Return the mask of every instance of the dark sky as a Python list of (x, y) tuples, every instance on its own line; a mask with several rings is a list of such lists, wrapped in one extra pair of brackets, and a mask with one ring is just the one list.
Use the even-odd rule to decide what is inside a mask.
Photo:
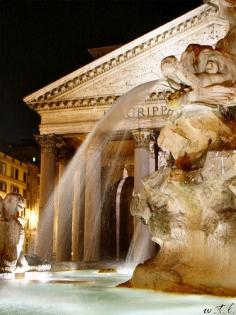
[(118, 44), (124, 44), (144, 34), (194, 8), (202, 4), (202, 0), (75, 0), (20, 0), (16, 1), (6, 0), (0, 0), (0, 134), (0, 144), (7, 143), (22, 144), (32, 140), (34, 134), (38, 133), (39, 117), (22, 102), (23, 97), (88, 63), (93, 60), (87, 51), (88, 48)]

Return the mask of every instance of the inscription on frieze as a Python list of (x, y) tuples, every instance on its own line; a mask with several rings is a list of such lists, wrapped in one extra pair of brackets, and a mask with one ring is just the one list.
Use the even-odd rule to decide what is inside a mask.
[[(125, 118), (129, 119), (134, 118), (143, 118), (161, 116), (172, 115), (173, 111), (165, 105), (158, 106), (156, 105), (150, 105), (146, 106), (136, 106), (132, 108), (126, 116)], [(105, 115), (107, 111), (104, 111), (104, 115)]]

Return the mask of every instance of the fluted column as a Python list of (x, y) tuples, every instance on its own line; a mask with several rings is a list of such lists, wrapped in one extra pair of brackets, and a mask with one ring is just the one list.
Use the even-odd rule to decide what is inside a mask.
[[(132, 132), (135, 145), (134, 156), (134, 193), (137, 194), (140, 192), (142, 185), (142, 179), (150, 173), (150, 153), (149, 149), (150, 141), (150, 131), (146, 129), (139, 129)], [(139, 263), (151, 257), (153, 253), (154, 248), (154, 244), (151, 240), (151, 235), (147, 226), (143, 224), (140, 220), (135, 220), (135, 228), (133, 241), (134, 241), (133, 247), (134, 249), (133, 256), (132, 260)]]
[(54, 208), (54, 204), (53, 191), (55, 183), (56, 153), (56, 140), (55, 135), (43, 135), (35, 137), (41, 146), (41, 156), (40, 179), (40, 197), (39, 214), (39, 218), (37, 240), (37, 252), (40, 257), (50, 260), (52, 259), (53, 249), (53, 228)]
[(150, 131), (145, 129), (139, 129), (133, 131), (133, 137), (135, 145), (134, 160), (134, 189), (135, 193), (139, 192), (142, 185), (142, 178), (149, 174), (150, 173), (149, 166), (149, 149), (150, 135)]
[(84, 218), (85, 212), (84, 214), (85, 200), (85, 161), (81, 159), (78, 169), (74, 175), (74, 193), (73, 202), (72, 225), (72, 261), (76, 262), (83, 260), (84, 248)]
[(70, 160), (74, 153), (74, 148), (62, 137), (57, 141), (58, 153), (58, 164), (59, 168), (58, 185), (58, 200), (57, 223), (57, 229), (56, 252), (56, 261), (71, 261), (72, 243), (72, 215), (73, 201), (74, 185), (73, 178), (70, 177), (74, 175), (74, 171), (70, 165)]
[(101, 248), (100, 250), (101, 242), (101, 152), (99, 146), (99, 141), (95, 141), (90, 144), (87, 154), (86, 167), (85, 194), (85, 207), (84, 230), (84, 260), (89, 262), (96, 261), (100, 260)]

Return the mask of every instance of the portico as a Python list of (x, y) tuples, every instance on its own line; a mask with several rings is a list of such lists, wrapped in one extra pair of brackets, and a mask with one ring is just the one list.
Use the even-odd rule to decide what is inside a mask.
[[(118, 184), (123, 178), (123, 170), (128, 171), (128, 177), (133, 178), (134, 184), (130, 193), (126, 195), (127, 202), (122, 205), (127, 212), (133, 189), (138, 194), (142, 178), (157, 169), (158, 152), (153, 135), (157, 135), (161, 127), (170, 122), (172, 111), (166, 104), (168, 93), (168, 87), (157, 88), (149, 94), (141, 104), (132, 103), (132, 110), (127, 112), (121, 124), (114, 128), (111, 140), (106, 148), (101, 147), (99, 141), (92, 143), (89, 148), (86, 157), (81, 158), (79, 162), (82, 166), (73, 174), (73, 191), (71, 191), (71, 204), (67, 204), (67, 214), (65, 218), (63, 202), (64, 194), (61, 184), (63, 180), (63, 172), (73, 155), (74, 150), (78, 150), (87, 136), (110, 109), (118, 98), (136, 86), (149, 81), (160, 79), (160, 62), (166, 55), (180, 55), (188, 45), (193, 42), (208, 45), (214, 44), (218, 38), (223, 37), (226, 31), (226, 22), (219, 17), (216, 9), (207, 5), (203, 5), (198, 8), (115, 50), (24, 98), (24, 100), (29, 107), (38, 112), (41, 118), (39, 142), (42, 148), (41, 155), (40, 211), (38, 235), (38, 252), (41, 256), (49, 258), (54, 256), (57, 261), (72, 260), (98, 261), (103, 257), (101, 251), (103, 224), (104, 204), (109, 201), (102, 198), (104, 186), (108, 192), (107, 198), (112, 200), (116, 195)], [(49, 240), (45, 240), (41, 231), (41, 225), (45, 223), (45, 208), (50, 196), (51, 217), (46, 217), (47, 227), (51, 231)], [(112, 172), (110, 184), (107, 184), (106, 176), (110, 161), (116, 156), (117, 170)], [(116, 220), (111, 221), (111, 235), (114, 235)], [(121, 154), (117, 156), (117, 148), (123, 142)], [(67, 154), (60, 158), (61, 149), (67, 149)], [(53, 197), (51, 194), (55, 186), (58, 186)], [(80, 200), (75, 197), (80, 195)], [(110, 258), (115, 258), (113, 253)], [(93, 167), (96, 160), (96, 168)]]

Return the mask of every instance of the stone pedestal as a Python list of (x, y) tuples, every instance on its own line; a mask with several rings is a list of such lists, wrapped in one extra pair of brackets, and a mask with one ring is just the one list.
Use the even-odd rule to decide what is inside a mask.
[(53, 228), (54, 208), (54, 204), (53, 191), (55, 183), (55, 174), (56, 160), (55, 156), (56, 148), (56, 140), (54, 135), (44, 135), (36, 137), (41, 146), (41, 158), (40, 181), (40, 194), (39, 217), (38, 229), (37, 244), (37, 254), (41, 257), (45, 259), (52, 260), (53, 236)]
[(86, 168), (85, 197), (85, 207), (84, 230), (84, 260), (88, 262), (97, 261), (100, 259), (101, 228), (101, 154), (99, 146), (99, 142), (91, 143), (87, 153)]

